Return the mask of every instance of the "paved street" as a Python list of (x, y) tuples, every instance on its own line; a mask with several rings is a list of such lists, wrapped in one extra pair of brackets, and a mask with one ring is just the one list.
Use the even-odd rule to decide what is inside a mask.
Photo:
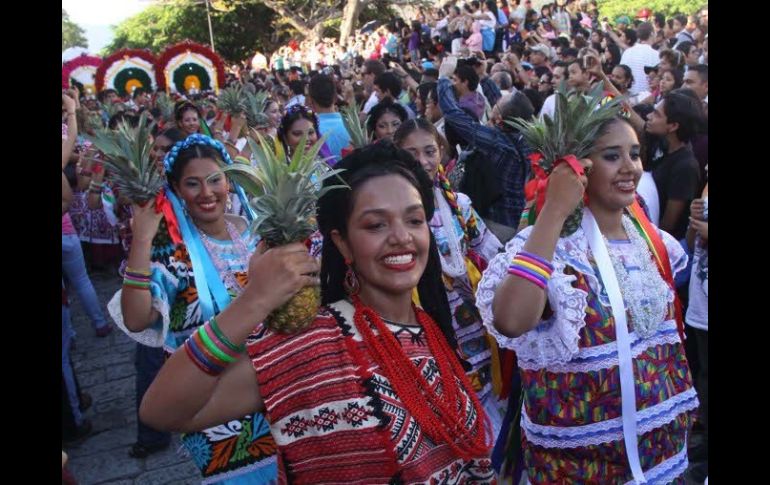
[[(145, 459), (134, 459), (127, 455), (136, 438), (135, 385), (134, 353), (136, 344), (117, 328), (107, 338), (97, 338), (75, 295), (70, 294), (73, 326), (77, 333), (76, 346), (71, 355), (77, 377), (83, 390), (93, 397), (93, 405), (84, 415), (93, 422), (93, 433), (78, 445), (63, 447), (69, 456), (69, 469), (81, 485), (106, 484), (122, 485), (135, 484), (195, 484), (200, 483), (198, 470), (190, 460), (181, 455), (179, 437), (175, 437), (170, 447)], [(120, 281), (116, 274), (93, 273), (91, 277), (106, 314), (106, 304), (120, 286)]]

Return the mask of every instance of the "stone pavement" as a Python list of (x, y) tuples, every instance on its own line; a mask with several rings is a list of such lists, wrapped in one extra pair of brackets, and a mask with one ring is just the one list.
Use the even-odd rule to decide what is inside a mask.
[[(94, 426), (91, 435), (77, 445), (65, 445), (64, 449), (69, 457), (68, 467), (80, 485), (109, 484), (119, 485), (140, 484), (200, 484), (200, 475), (192, 461), (178, 453), (180, 446), (179, 437), (175, 436), (169, 448), (143, 459), (134, 459), (127, 455), (136, 438), (135, 383), (134, 355), (136, 344), (117, 328), (106, 338), (96, 337), (88, 319), (74, 294), (70, 294), (72, 322), (77, 335), (75, 339), (76, 346), (72, 353), (74, 369), (83, 391), (89, 393), (93, 399), (93, 405), (84, 413)], [(91, 273), (91, 278), (102, 303), (102, 307), (106, 315), (106, 304), (120, 287), (121, 282), (116, 273)]]

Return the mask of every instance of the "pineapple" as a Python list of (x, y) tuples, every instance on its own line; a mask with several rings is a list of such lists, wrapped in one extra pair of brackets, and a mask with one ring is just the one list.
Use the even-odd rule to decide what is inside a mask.
[(360, 105), (356, 104), (349, 104), (341, 109), (341, 114), (345, 127), (350, 135), (352, 147), (359, 148), (366, 146), (370, 141), (370, 134), (369, 134), (365, 123), (362, 123), (359, 114), (361, 110)]
[[(251, 231), (259, 236), (270, 247), (305, 241), (316, 229), (315, 214), (317, 200), (327, 191), (348, 186), (340, 185), (319, 188), (324, 180), (341, 172), (330, 169), (326, 163), (316, 158), (325, 138), (321, 139), (307, 149), (305, 135), (300, 141), (292, 159), (288, 162), (273, 151), (271, 142), (253, 129), (248, 141), (258, 163), (256, 167), (243, 163), (235, 163), (224, 168), (225, 172), (252, 197), (250, 204), (256, 216), (251, 226)], [(286, 303), (271, 313), (264, 322), (267, 327), (279, 333), (289, 333), (303, 330), (313, 321), (320, 305), (320, 290), (316, 287), (304, 287)]]
[(229, 87), (222, 90), (219, 95), (217, 101), (217, 106), (220, 110), (232, 115), (240, 114), (246, 110), (246, 106), (244, 92), (243, 88), (240, 85), (236, 87)]
[(244, 99), (245, 111), (247, 119), (247, 125), (252, 128), (263, 128), (269, 125), (270, 122), (268, 117), (264, 112), (267, 100), (267, 91), (261, 91), (255, 94), (245, 90), (244, 95)]
[(99, 103), (100, 109), (107, 114), (109, 118), (120, 112), (125, 110), (125, 104), (118, 102), (111, 102), (113, 103), (107, 102), (109, 103)]
[[(603, 94), (603, 83), (599, 83), (587, 96), (574, 95), (569, 99), (563, 85), (557, 91), (555, 115), (553, 119), (547, 115), (540, 119), (532, 121), (517, 119), (505, 122), (520, 131), (531, 147), (543, 156), (539, 164), (548, 175), (553, 169), (553, 163), (561, 157), (571, 154), (580, 159), (585, 158), (590, 152), (591, 147), (598, 135), (598, 130), (604, 122), (616, 116), (621, 110), (622, 98), (614, 98), (607, 101)], [(566, 220), (561, 233), (562, 238), (571, 234), (581, 226), (583, 203), (581, 202), (570, 217)], [(530, 207), (530, 222), (534, 221), (536, 206)]]
[(122, 196), (137, 204), (142, 205), (155, 198), (165, 183), (165, 179), (160, 169), (151, 157), (151, 151), (152, 143), (150, 134), (152, 126), (147, 124), (147, 116), (146, 112), (140, 116), (139, 125), (135, 128), (131, 127), (128, 121), (121, 121), (114, 131), (103, 128), (97, 130), (94, 136), (85, 135), (87, 139), (92, 142), (95, 147), (104, 154), (108, 177)]
[(162, 118), (166, 122), (173, 122), (174, 120), (175, 103), (168, 94), (162, 92), (157, 95), (156, 102), (156, 107), (160, 109)]

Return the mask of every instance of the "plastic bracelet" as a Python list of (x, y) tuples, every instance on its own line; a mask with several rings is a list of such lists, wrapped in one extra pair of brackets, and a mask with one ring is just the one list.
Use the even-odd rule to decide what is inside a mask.
[(234, 351), (225, 345), (216, 335), (211, 328), (210, 324), (207, 323), (201, 326), (206, 335), (218, 349), (228, 356), (235, 360), (240, 356), (240, 353)]
[(206, 349), (218, 359), (226, 363), (231, 363), (236, 360), (222, 351), (217, 345), (209, 336), (204, 329), (205, 325), (204, 326), (199, 327), (197, 331), (199, 337)]
[(151, 275), (151, 271), (150, 269), (144, 270), (128, 267), (125, 268), (125, 273), (129, 274), (145, 276), (149, 277)]
[(539, 266), (531, 263), (522, 259), (517, 258), (512, 262), (512, 266), (520, 266), (526, 268), (535, 272), (545, 278), (550, 278), (550, 273)]
[(222, 343), (230, 349), (237, 353), (241, 353), (245, 352), (245, 345), (238, 346), (233, 343), (226, 337), (218, 326), (214, 317), (212, 317), (208, 322), (210, 326), (217, 338), (219, 338)]
[(187, 355), (200, 370), (209, 375), (213, 376), (217, 376), (223, 372), (224, 368), (217, 365), (205, 358), (200, 349), (199, 350), (192, 336), (187, 339), (184, 345)]
[(191, 336), (196, 349), (200, 351), (201, 355), (210, 363), (217, 367), (226, 368), (229, 364), (229, 362), (224, 361), (215, 355), (206, 345), (203, 341), (199, 333), (196, 330)]
[(525, 279), (529, 281), (545, 291), (546, 285), (543, 281), (532, 275), (518, 268), (512, 267), (508, 269), (509, 274), (517, 276)]

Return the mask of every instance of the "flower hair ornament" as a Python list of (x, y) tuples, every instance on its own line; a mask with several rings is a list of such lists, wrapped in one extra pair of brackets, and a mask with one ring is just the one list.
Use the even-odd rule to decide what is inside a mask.
[(205, 145), (210, 146), (218, 151), (226, 165), (232, 165), (233, 161), (222, 143), (217, 140), (205, 135), (199, 134), (192, 134), (185, 139), (174, 144), (164, 158), (164, 170), (167, 176), (170, 175), (179, 153), (181, 151), (196, 145)]

